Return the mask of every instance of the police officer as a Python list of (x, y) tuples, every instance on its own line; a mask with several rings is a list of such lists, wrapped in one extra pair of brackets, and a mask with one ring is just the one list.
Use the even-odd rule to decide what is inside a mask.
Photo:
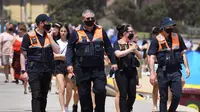
[(181, 63), (185, 63), (184, 64), (186, 68), (187, 77), (189, 77), (190, 73), (187, 60), (185, 53), (186, 49), (187, 49), (180, 34), (174, 33), (173, 32), (174, 27), (176, 24), (171, 18), (167, 17), (166, 17), (161, 21), (160, 28), (161, 32), (155, 37), (157, 38), (152, 38), (152, 40), (149, 48), (148, 55), (150, 55), (150, 59), (149, 61), (151, 73), (150, 78), (150, 82), (153, 86), (155, 82), (156, 74), (154, 68), (155, 61), (157, 58), (158, 67), (157, 72), (157, 77), (160, 95), (160, 112), (166, 112), (167, 110), (168, 89), (169, 86), (173, 96), (172, 97), (172, 102), (169, 108), (169, 112), (175, 112), (180, 100), (182, 92), (181, 74), (180, 69), (181, 71)]
[(71, 36), (69, 39), (66, 56), (67, 60), (67, 68), (69, 72), (73, 72), (72, 61), (74, 58), (74, 73), (76, 76), (76, 81), (79, 93), (81, 108), (81, 112), (93, 112), (93, 109), (91, 95), (91, 80), (93, 83), (93, 91), (95, 94), (95, 104), (96, 102), (95, 112), (105, 112), (105, 108), (106, 88), (105, 90), (106, 82), (106, 76), (104, 70), (104, 48), (112, 64), (112, 66), (116, 71), (117, 67), (113, 49), (105, 31), (103, 30), (101, 26), (95, 25), (95, 15), (93, 11), (89, 9), (86, 10), (82, 12), (82, 19), (83, 23), (80, 27), (75, 30), (77, 31), (72, 32)]
[(119, 25), (117, 28), (118, 32), (118, 39), (114, 44), (115, 53), (117, 60), (118, 67), (119, 69), (115, 72), (115, 76), (117, 84), (119, 89), (120, 95), (120, 104), (119, 102), (120, 108), (120, 112), (130, 112), (132, 111), (132, 107), (135, 101), (136, 95), (137, 76), (137, 68), (135, 68), (140, 66), (139, 61), (136, 57), (136, 56), (140, 59), (142, 59), (142, 55), (141, 54), (138, 50), (137, 44), (134, 42), (130, 42), (133, 40), (134, 36), (134, 31), (131, 25), (125, 25), (127, 24), (123, 25)]
[(37, 16), (35, 22), (36, 20), (37, 27), (35, 30), (24, 35), (21, 47), (21, 51), (24, 56), (27, 60), (28, 61), (27, 66), (27, 71), (25, 68), (25, 63), (21, 62), (21, 69), (22, 74), (28, 74), (29, 80), (29, 84), (31, 88), (32, 94), (32, 112), (46, 112), (45, 110), (47, 102), (47, 97), (49, 86), (51, 79), (51, 66), (53, 58), (53, 52), (57, 54), (58, 52), (59, 54), (59, 47), (55, 42), (53, 39), (53, 32), (49, 33), (48, 33), (51, 27), (52, 26), (48, 23), (52, 19), (45, 14), (41, 14)]

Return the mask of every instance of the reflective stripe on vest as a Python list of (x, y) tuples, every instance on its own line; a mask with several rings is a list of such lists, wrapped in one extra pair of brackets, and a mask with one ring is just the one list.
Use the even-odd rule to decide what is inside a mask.
[(43, 38), (45, 38), (44, 46), (42, 46), (35, 32), (36, 31), (30, 31), (32, 32), (28, 32), (29, 37), (31, 44), (29, 47), (30, 48), (37, 48), (50, 47), (51, 46), (50, 41), (48, 37), (48, 35), (47, 35)]
[[(102, 29), (100, 26), (98, 26), (95, 31), (93, 38), (92, 42), (93, 41), (94, 41), (98, 39), (101, 39), (103, 42), (103, 38)], [(82, 42), (83, 42), (83, 37), (86, 37), (87, 42), (90, 42), (89, 38), (85, 32), (86, 31), (82, 30), (76, 29), (76, 30), (78, 34), (79, 39), (78, 39), (77, 43)]]
[[(156, 36), (156, 38), (158, 41), (159, 47), (158, 52), (161, 51), (167, 51), (171, 49), (168, 44), (165, 38), (162, 34), (158, 34), (160, 35)], [(171, 34), (172, 40), (172, 50), (174, 50), (179, 49), (179, 45), (180, 45), (179, 41), (178, 34), (174, 33)], [(165, 46), (165, 48), (162, 47)]]

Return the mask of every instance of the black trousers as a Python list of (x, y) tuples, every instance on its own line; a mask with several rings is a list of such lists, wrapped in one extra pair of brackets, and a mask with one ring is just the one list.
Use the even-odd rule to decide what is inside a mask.
[(115, 75), (116, 81), (119, 89), (120, 95), (120, 112), (130, 112), (132, 109), (132, 107), (135, 101), (136, 95), (136, 91), (137, 77), (136, 79), (137, 75), (137, 71), (136, 68), (131, 68), (133, 69), (126, 69), (122, 71), (118, 70)]
[(157, 74), (158, 82), (160, 97), (160, 112), (167, 112), (167, 108), (168, 92), (168, 87), (170, 87), (170, 91), (172, 92), (172, 100), (171, 104), (169, 108), (169, 112), (175, 112), (178, 106), (182, 93), (182, 87), (181, 76), (181, 72), (178, 70), (173, 72), (169, 72), (167, 71), (163, 72), (162, 70), (157, 70)]
[(29, 79), (29, 84), (31, 88), (32, 96), (32, 112), (47, 112), (45, 111), (46, 107), (47, 101), (47, 96), (49, 88), (49, 87), (51, 80), (51, 76), (52, 76), (50, 72), (44, 72), (38, 73), (34, 72), (30, 72), (28, 73)]
[(79, 93), (80, 102), (81, 106), (81, 112), (93, 112), (93, 108), (91, 96), (91, 82), (93, 82), (93, 91), (95, 95), (95, 100), (96, 106), (94, 110), (96, 111), (94, 112), (105, 112), (105, 107), (106, 89), (105, 90), (106, 82), (106, 76), (104, 71), (104, 67), (100, 68), (86, 68), (78, 66), (75, 66), (74, 69), (74, 71), (76, 75), (76, 80)]

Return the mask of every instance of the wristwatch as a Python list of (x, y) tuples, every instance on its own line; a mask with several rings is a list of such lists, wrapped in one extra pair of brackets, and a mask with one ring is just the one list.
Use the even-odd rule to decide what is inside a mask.
[(21, 74), (24, 74), (26, 71), (27, 70), (21, 70)]

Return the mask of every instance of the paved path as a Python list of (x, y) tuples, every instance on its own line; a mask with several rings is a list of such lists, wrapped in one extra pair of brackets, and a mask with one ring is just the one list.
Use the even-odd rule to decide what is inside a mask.
[[(20, 84), (17, 85), (12, 83), (6, 83), (8, 84), (3, 83), (4, 79), (4, 78), (1, 72), (0, 75), (0, 112), (31, 112), (31, 95), (30, 93), (26, 95), (23, 94), (23, 86)], [(53, 88), (51, 92), (49, 93), (48, 98), (47, 111), (50, 112), (60, 112), (60, 108), (59, 104), (58, 97), (55, 93), (55, 84), (53, 81)], [(151, 112), (152, 107), (152, 103), (151, 100), (136, 100), (135, 104), (134, 105), (134, 112)], [(112, 97), (107, 97), (106, 100), (106, 112), (116, 112), (115, 109), (114, 98)], [(182, 111), (195, 112), (195, 110), (189, 110), (189, 109), (182, 106), (179, 106), (179, 111)], [(73, 102), (71, 101), (69, 106), (70, 112), (73, 110), (71, 110), (72, 104)], [(79, 112), (80, 112), (80, 108), (79, 108)], [(80, 107), (80, 105), (78, 106)]]

